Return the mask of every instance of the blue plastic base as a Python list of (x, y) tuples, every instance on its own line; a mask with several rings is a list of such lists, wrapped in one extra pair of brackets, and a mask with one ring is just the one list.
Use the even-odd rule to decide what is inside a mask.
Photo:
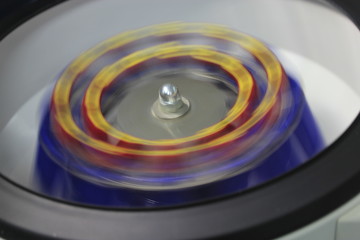
[[(237, 193), (273, 179), (293, 169), (309, 160), (324, 148), (324, 143), (308, 105), (298, 84), (290, 78), (289, 82), (295, 98), (299, 100), (294, 104), (298, 104), (297, 111), (301, 111), (300, 118), (298, 124), (290, 136), (283, 142), (279, 148), (257, 166), (248, 171), (233, 177), (213, 183), (195, 187), (176, 190), (160, 191), (146, 191), (109, 187), (96, 184), (86, 181), (68, 172), (52, 160), (45, 151), (41, 145), (39, 145), (37, 157), (37, 162), (35, 178), (41, 191), (50, 196), (67, 201), (105, 207), (148, 207), (181, 205), (215, 198), (230, 194)], [(47, 133), (49, 125), (49, 118), (45, 118), (42, 127), (40, 136), (50, 137)], [(44, 139), (47, 141), (51, 141), (51, 139)]]

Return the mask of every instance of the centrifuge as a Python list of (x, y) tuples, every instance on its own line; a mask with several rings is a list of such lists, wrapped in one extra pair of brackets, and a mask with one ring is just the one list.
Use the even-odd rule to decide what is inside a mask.
[(360, 7), (356, 1), (254, 0), (166, 0), (143, 0), (65, 1), (35, 0), (31, 1), (4, 1), (0, 6), (0, 235), (4, 239), (286, 239), (350, 240), (360, 238), (360, 127), (359, 123), (360, 95), (360, 35), (358, 30)]

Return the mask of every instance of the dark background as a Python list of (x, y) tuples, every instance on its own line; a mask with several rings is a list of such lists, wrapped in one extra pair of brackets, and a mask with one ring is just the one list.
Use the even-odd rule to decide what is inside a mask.
[(15, 11), (20, 10), (26, 9), (27, 6), (32, 3), (38, 1), (36, 0), (0, 0), (0, 20), (1, 20), (14, 14)]

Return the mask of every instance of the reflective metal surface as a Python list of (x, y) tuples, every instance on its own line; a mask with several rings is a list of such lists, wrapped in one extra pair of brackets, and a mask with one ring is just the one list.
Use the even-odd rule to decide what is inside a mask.
[[(233, 87), (210, 76), (203, 76), (195, 71), (184, 74), (169, 73), (155, 74), (143, 77), (127, 88), (122, 89), (123, 93), (118, 94), (122, 97), (117, 97), (116, 106), (112, 107), (112, 112), (107, 112), (105, 115), (108, 121), (117, 128), (134, 136), (147, 139), (170, 139), (186, 137), (191, 135), (195, 132), (199, 131), (216, 123), (223, 119), (235, 101), (236, 95)], [(169, 82), (176, 85), (183, 97), (184, 107), (179, 114), (164, 113), (158, 104), (158, 88)]]

